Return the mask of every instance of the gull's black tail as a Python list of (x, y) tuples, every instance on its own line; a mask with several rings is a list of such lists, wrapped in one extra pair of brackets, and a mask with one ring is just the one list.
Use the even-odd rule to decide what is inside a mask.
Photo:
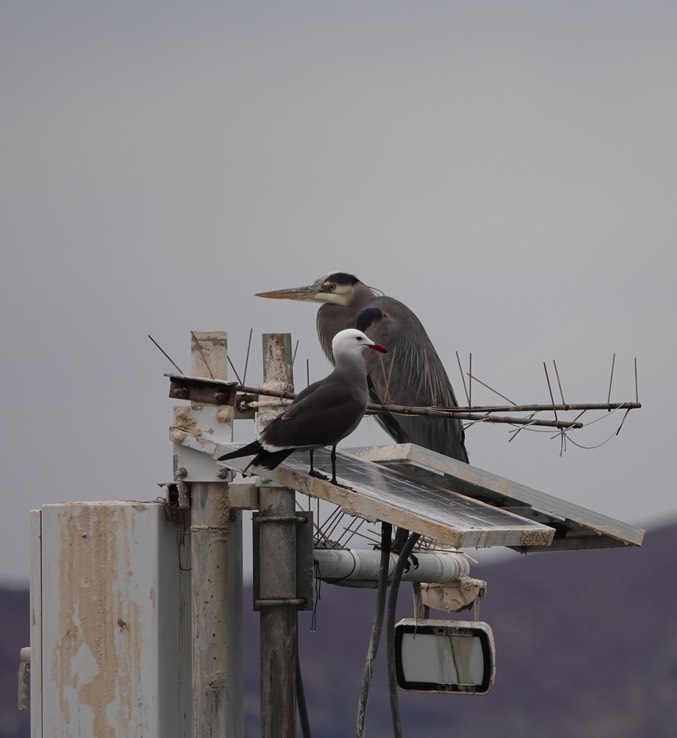
[(265, 452), (259, 441), (254, 441), (236, 450), (218, 457), (218, 461), (234, 458), (257, 455)]
[(236, 450), (228, 453), (218, 458), (219, 461), (234, 458), (249, 456), (255, 456), (244, 471), (248, 470), (250, 466), (261, 466), (272, 470), (285, 460), (295, 449), (288, 449), (271, 452), (265, 450), (259, 441), (254, 441)]

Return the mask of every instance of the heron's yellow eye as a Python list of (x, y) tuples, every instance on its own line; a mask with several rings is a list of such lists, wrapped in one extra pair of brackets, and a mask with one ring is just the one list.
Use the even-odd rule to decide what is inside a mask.
[(331, 292), (335, 291), (336, 286), (334, 283), (330, 283), (326, 285), (326, 289)]

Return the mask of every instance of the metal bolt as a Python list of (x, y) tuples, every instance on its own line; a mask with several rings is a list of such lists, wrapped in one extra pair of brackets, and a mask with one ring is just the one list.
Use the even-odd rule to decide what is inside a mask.
[(181, 480), (186, 478), (188, 474), (187, 469), (184, 467), (180, 467), (176, 469), (174, 477), (177, 480)]
[(223, 468), (221, 468), (217, 471), (216, 476), (220, 479), (225, 479), (228, 477), (229, 471), (230, 470)]
[(221, 391), (218, 391), (214, 393), (214, 399), (217, 404), (226, 404), (228, 398), (226, 393), (225, 393)]
[(179, 387), (175, 389), (174, 394), (177, 399), (187, 399), (189, 395), (188, 389), (185, 387)]

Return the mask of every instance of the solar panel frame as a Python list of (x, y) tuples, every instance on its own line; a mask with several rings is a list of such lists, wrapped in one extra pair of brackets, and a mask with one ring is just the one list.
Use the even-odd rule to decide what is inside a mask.
[(530, 546), (529, 550), (563, 550), (628, 546), (640, 546), (645, 533), (643, 529), (617, 520), (554, 496), (413, 444), (388, 445), (349, 449), (350, 453), (360, 458), (374, 462), (412, 480), (436, 486), (512, 513), (524, 518), (551, 526), (555, 531), (554, 541), (545, 546)]

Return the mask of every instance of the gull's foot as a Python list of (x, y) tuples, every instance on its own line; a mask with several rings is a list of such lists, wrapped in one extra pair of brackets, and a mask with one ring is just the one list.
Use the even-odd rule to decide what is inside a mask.
[(321, 479), (325, 481), (329, 481), (329, 477), (321, 472), (317, 471), (318, 470), (311, 469), (308, 473), (309, 476), (316, 478)]

